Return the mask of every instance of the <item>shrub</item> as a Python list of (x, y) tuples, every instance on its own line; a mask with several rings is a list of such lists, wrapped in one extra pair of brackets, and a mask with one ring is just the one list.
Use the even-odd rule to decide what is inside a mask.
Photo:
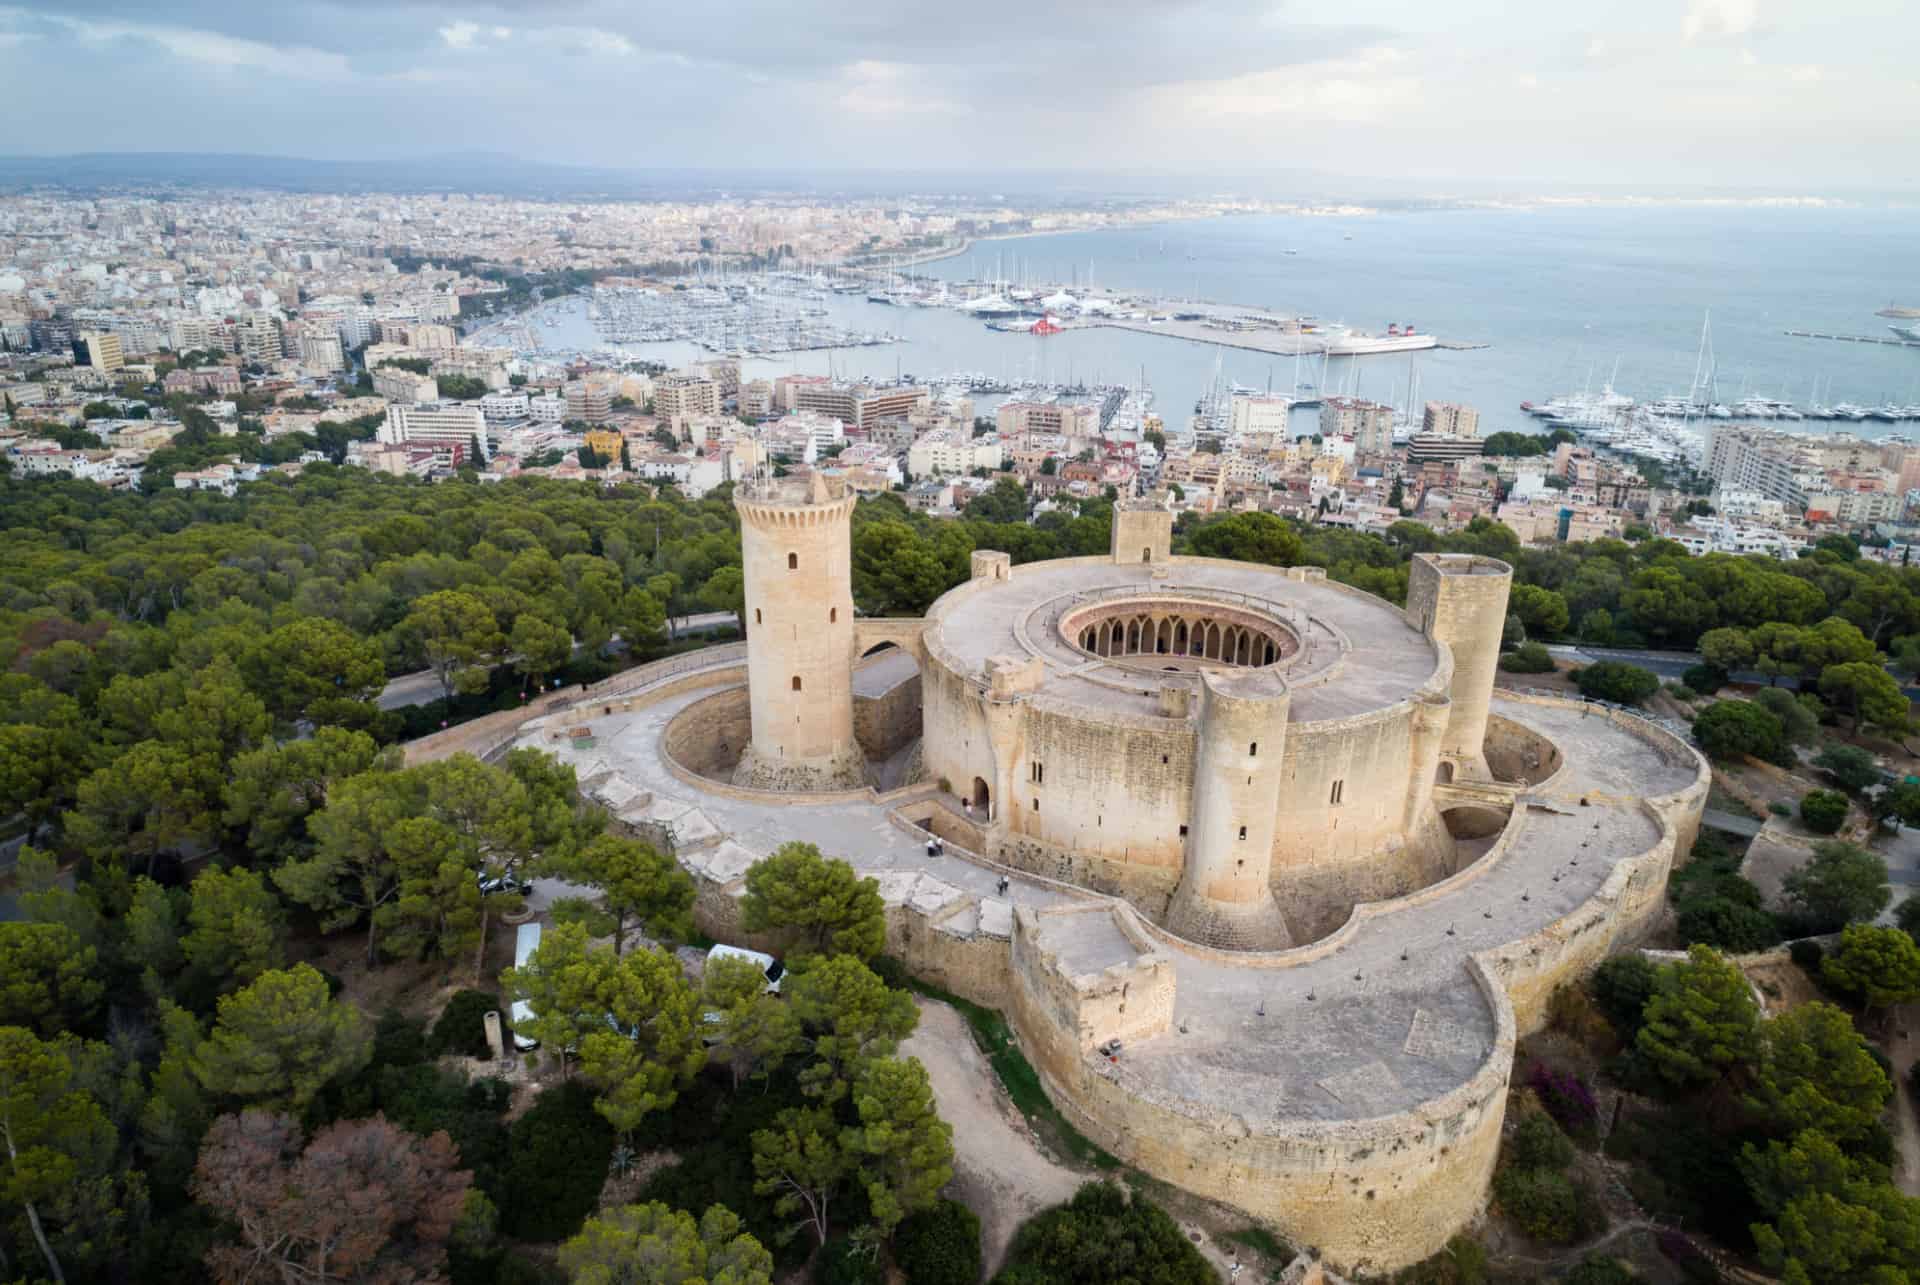
[(814, 1285), (885, 1285), (886, 1272), (874, 1247), (861, 1244), (846, 1236), (838, 1236), (827, 1241), (822, 1247), (815, 1263), (812, 1279)]
[(1656, 988), (1657, 969), (1651, 961), (1636, 952), (1610, 957), (1596, 969), (1589, 984), (1593, 999), (1623, 1040), (1631, 1040), (1640, 1027), (1644, 1006)]
[(1886, 776), (1871, 753), (1855, 745), (1829, 745), (1812, 759), (1812, 764), (1823, 771), (1837, 786), (1848, 793), (1857, 795), (1883, 782)]
[(1683, 671), (1682, 682), (1693, 691), (1705, 695), (1712, 695), (1725, 686), (1728, 680), (1727, 672), (1717, 666), (1703, 663), (1690, 666)]
[(1712, 893), (1687, 898), (1678, 903), (1677, 927), (1684, 945), (1705, 944), (1720, 950), (1744, 953), (1763, 950), (1777, 943), (1782, 936), (1774, 915), (1716, 891)]
[[(1566, 1135), (1550, 1116), (1542, 1113), (1528, 1113), (1521, 1118), (1508, 1145), (1510, 1164), (1514, 1168), (1559, 1171), (1572, 1161), (1575, 1153), (1573, 1145)], [(1536, 1063), (1536, 1070), (1544, 1069)]]
[(893, 1243), (894, 1260), (911, 1285), (977, 1285), (982, 1271), (981, 1232), (980, 1219), (962, 1203), (943, 1199), (932, 1207), (907, 1217), (896, 1230)]
[(454, 1054), (490, 1061), (491, 1051), (485, 1036), (484, 1014), (502, 1008), (499, 998), (494, 992), (475, 990), (460, 990), (451, 997), (431, 1031), (429, 1046), (434, 1056)]
[(1692, 728), (1695, 739), (1709, 757), (1718, 761), (1734, 759), (1744, 754), (1776, 762), (1788, 755), (1786, 732), (1779, 718), (1755, 703), (1741, 700), (1721, 700), (1709, 706), (1695, 717)]
[(1499, 661), (1500, 668), (1508, 672), (1521, 673), (1548, 673), (1556, 669), (1553, 660), (1545, 645), (1536, 642), (1529, 642), (1523, 644), (1515, 650), (1502, 656)]
[(376, 1026), (369, 1072), (384, 1067), (405, 1067), (421, 1062), (429, 1055), (424, 1022), (390, 1008), (381, 1015)]
[(1792, 942), (1789, 948), (1789, 955), (1793, 962), (1809, 975), (1818, 978), (1821, 974), (1825, 953), (1824, 949), (1819, 942), (1804, 939)]
[(1138, 1195), (1131, 1196), (1111, 1182), (1091, 1182), (1082, 1186), (1070, 1203), (1044, 1211), (1028, 1222), (1017, 1235), (1008, 1258), (1009, 1269), (995, 1279), (1036, 1282), (1134, 1280), (1162, 1285), (1214, 1285), (1218, 1276), (1167, 1213)]
[(530, 1109), (512, 1124), (504, 1197), (499, 1201), (504, 1229), (520, 1239), (552, 1241), (574, 1234), (596, 1206), (606, 1175), (614, 1143), (613, 1129), (594, 1108), (592, 1091), (576, 1080), (545, 1089)]
[(1553, 1070), (1544, 1063), (1536, 1061), (1529, 1070), (1527, 1083), (1533, 1090), (1553, 1122), (1569, 1136), (1591, 1138), (1596, 1134), (1599, 1119), (1598, 1105), (1588, 1085), (1576, 1073)]
[(1838, 791), (1823, 789), (1813, 789), (1801, 797), (1799, 804), (1799, 811), (1802, 821), (1810, 829), (1820, 834), (1832, 834), (1837, 832), (1845, 821), (1849, 808), (1847, 797)]
[(1577, 671), (1574, 681), (1583, 695), (1589, 698), (1620, 704), (1638, 704), (1659, 690), (1660, 680), (1654, 673), (1642, 667), (1619, 661), (1601, 661)]
[(1784, 802), (1778, 801), (1768, 803), (1768, 810), (1772, 815), (1784, 818), (1793, 816), (1793, 808)]
[(377, 1106), (394, 1123), (422, 1137), (444, 1130), (459, 1149), (462, 1167), (473, 1171), (476, 1185), (491, 1193), (500, 1190), (508, 1155), (508, 1131), (500, 1118), (511, 1102), (511, 1087), (503, 1080), (492, 1078), (469, 1082), (461, 1075), (424, 1063), (403, 1067), (390, 1067), (380, 1072), (377, 1083)]
[(1494, 1193), (1503, 1212), (1521, 1231), (1534, 1240), (1550, 1244), (1570, 1244), (1586, 1238), (1605, 1224), (1598, 1202), (1586, 1186), (1550, 1169), (1531, 1169), (1510, 1165), (1499, 1171), (1494, 1180)]

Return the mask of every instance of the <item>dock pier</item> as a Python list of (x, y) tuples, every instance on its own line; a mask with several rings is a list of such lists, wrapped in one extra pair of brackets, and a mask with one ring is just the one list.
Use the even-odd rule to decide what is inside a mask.
[(1783, 332), (1787, 336), (1913, 348), (1920, 348), (1920, 342), (1873, 336), (1860, 336), (1789, 329)]

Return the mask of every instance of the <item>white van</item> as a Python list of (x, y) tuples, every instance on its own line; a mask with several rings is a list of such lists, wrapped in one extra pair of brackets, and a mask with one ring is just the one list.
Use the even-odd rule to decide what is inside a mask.
[(733, 958), (746, 960), (760, 967), (766, 979), (766, 993), (779, 994), (784, 971), (784, 967), (779, 960), (766, 953), (721, 944), (711, 947), (707, 955), (708, 964), (719, 958)]
[[(514, 967), (525, 968), (541, 943), (542, 927), (538, 922), (529, 922), (519, 926), (517, 930)], [(534, 1019), (534, 1013), (525, 1000), (517, 1000), (511, 1005), (510, 1022), (513, 1029), (512, 1040), (516, 1049), (523, 1052), (538, 1048), (538, 1041), (522, 1033), (522, 1025)]]

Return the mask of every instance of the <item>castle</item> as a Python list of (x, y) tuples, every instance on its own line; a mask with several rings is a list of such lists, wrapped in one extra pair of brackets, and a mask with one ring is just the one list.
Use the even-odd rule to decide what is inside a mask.
[(1495, 1164), (1517, 1039), (1544, 1025), (1550, 994), (1644, 934), (1662, 912), (1671, 862), (1691, 846), (1708, 789), (1705, 762), (1680, 738), (1626, 711), (1494, 688), (1511, 569), (1488, 557), (1422, 554), (1412, 561), (1405, 609), (1329, 580), (1322, 571), (1173, 555), (1171, 514), (1148, 500), (1117, 504), (1108, 555), (1013, 566), (1005, 553), (975, 552), (969, 577), (916, 619), (856, 618), (851, 594), (851, 496), (820, 474), (740, 486), (747, 641), (652, 663), (537, 711), (415, 743), (410, 756), (535, 744), (573, 762), (584, 789), (629, 829), (669, 845), (699, 883), (695, 920), (716, 940), (743, 941), (738, 909), (747, 867), (782, 840), (807, 839), (877, 880), (888, 909), (888, 951), (934, 985), (1005, 1012), (1058, 1109), (1099, 1146), (1155, 1177), (1239, 1208), (1350, 1272), (1388, 1272), (1432, 1254), (1482, 1210)]

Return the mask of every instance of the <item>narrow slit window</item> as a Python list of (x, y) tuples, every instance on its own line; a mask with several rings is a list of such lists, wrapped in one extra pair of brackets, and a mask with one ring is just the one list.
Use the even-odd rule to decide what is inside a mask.
[(1257, 757), (1258, 749), (1258, 742), (1251, 742), (1249, 748), (1249, 757)]
[(756, 625), (762, 623), (762, 613), (761, 609), (755, 607), (754, 614), (754, 622)]
[(1330, 792), (1330, 804), (1339, 806), (1343, 801), (1344, 779), (1333, 781)]
[(830, 607), (830, 623), (837, 623), (837, 607)]
[(1030, 778), (1033, 784), (1044, 784), (1044, 764), (1038, 761), (1030, 762)]
[(1247, 836), (1247, 827), (1243, 825), (1238, 828), (1238, 838), (1241, 840), (1245, 840)]
[(797, 552), (789, 552), (787, 561), (789, 570), (798, 570), (798, 557)]

